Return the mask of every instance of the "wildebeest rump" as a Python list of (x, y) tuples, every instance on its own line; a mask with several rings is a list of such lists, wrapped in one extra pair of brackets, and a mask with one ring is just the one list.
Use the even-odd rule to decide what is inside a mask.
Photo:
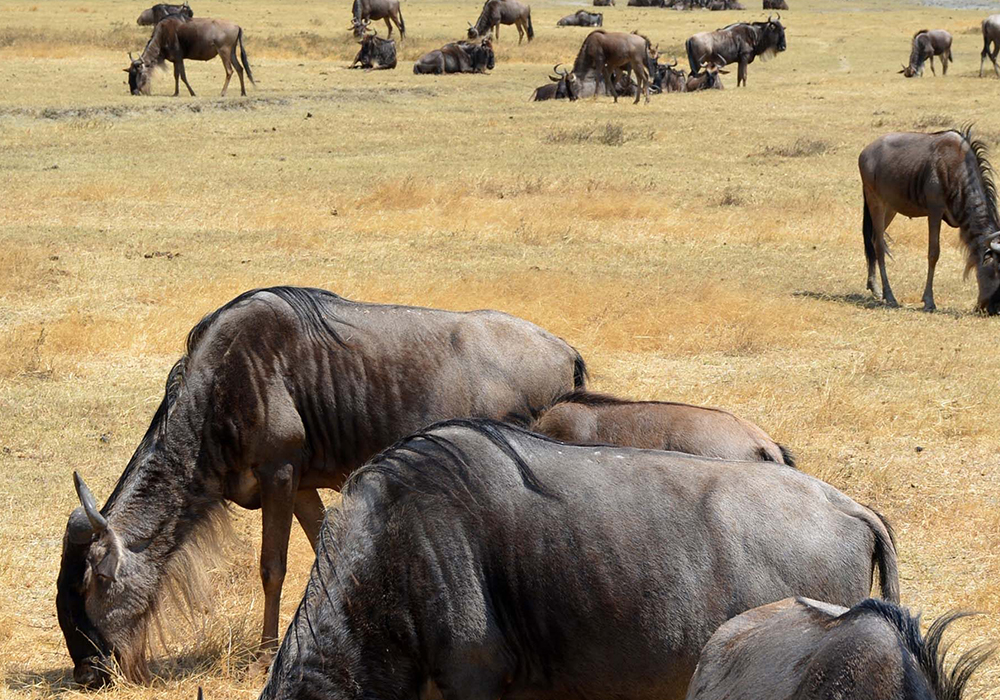
[(722, 409), (670, 402), (650, 401), (631, 401), (612, 396), (581, 390), (576, 390), (558, 398), (551, 406), (539, 412), (529, 426), (530, 430), (564, 442), (594, 445), (607, 444), (648, 449), (669, 450), (715, 458), (746, 461), (770, 461), (794, 466), (794, 459), (787, 449), (773, 441), (761, 428)]
[[(651, 61), (655, 62), (656, 54), (650, 43), (649, 39), (637, 33), (609, 32), (600, 28), (590, 33), (583, 42), (575, 60), (572, 73), (577, 81), (595, 86), (602, 82), (607, 91), (608, 87), (616, 102), (618, 94), (615, 88), (614, 72), (629, 70), (635, 75), (639, 88), (636, 92), (634, 103), (638, 103), (643, 92), (648, 103), (651, 80), (649, 75), (648, 66)], [(589, 93), (594, 94), (596, 89)]]
[(162, 4), (157, 4), (146, 10), (141, 13), (137, 20), (137, 25), (154, 25), (167, 16), (175, 15), (185, 19), (189, 19), (193, 17), (193, 12), (187, 2), (180, 5)]
[(685, 44), (692, 74), (699, 72), (701, 66), (716, 57), (722, 60), (724, 64), (738, 63), (737, 86), (746, 84), (747, 66), (759, 55), (763, 61), (786, 50), (785, 30), (778, 15), (777, 19), (768, 18), (767, 22), (737, 23), (712, 32), (702, 32), (694, 35), (687, 40)]
[(908, 65), (898, 72), (907, 77), (922, 76), (924, 63), (929, 60), (932, 74), (936, 74), (934, 67), (934, 57), (940, 55), (943, 75), (947, 74), (948, 63), (953, 61), (951, 50), (952, 42), (952, 35), (944, 30), (920, 30), (914, 34), (911, 44), (911, 53)]
[(384, 20), (387, 27), (387, 35), (391, 38), (393, 29), (392, 22), (398, 27), (401, 38), (405, 38), (405, 25), (398, 0), (354, 0), (352, 7), (352, 28), (355, 38), (360, 40), (364, 33), (368, 21)]
[(786, 0), (763, 0), (762, 9), (767, 10), (789, 10)]
[(145, 679), (145, 632), (170, 579), (189, 587), (203, 570), (189, 561), (207, 524), (225, 514), (225, 501), (262, 511), (263, 535), (260, 560), (264, 599), (263, 646), (276, 643), (280, 596), (293, 513), (314, 545), (324, 509), (316, 488), (339, 488), (349, 472), (399, 437), (449, 415), (502, 417), (531, 410), (584, 382), (585, 367), (578, 353), (560, 339), (529, 322), (495, 311), (452, 312), (412, 307), (353, 302), (322, 290), (282, 287), (246, 292), (198, 322), (188, 337), (187, 352), (169, 372), (165, 395), (144, 437), (100, 513), (86, 490), (67, 527), (58, 584), (57, 607), (61, 627), (75, 665), (74, 678), (85, 684), (101, 684), (113, 654), (129, 679)]
[(1000, 77), (1000, 72), (997, 65), (997, 56), (1000, 51), (1000, 14), (994, 14), (983, 20), (981, 26), (984, 44), (981, 56), (980, 77), (983, 77), (983, 68), (986, 57), (989, 57), (993, 65), (995, 76)]
[(516, 0), (486, 0), (480, 15), (475, 24), (469, 23), (468, 38), (472, 40), (492, 34), (498, 40), (500, 24), (513, 25), (517, 28), (520, 44), (526, 35), (529, 42), (534, 38), (530, 7)]
[(856, 700), (961, 700), (967, 680), (992, 654), (990, 646), (969, 650), (948, 671), (945, 659), (949, 646), (942, 643), (945, 630), (964, 613), (949, 613), (933, 622), (925, 636), (921, 635), (920, 620), (905, 609), (885, 601), (869, 599), (849, 608), (797, 597), (753, 609), (724, 623), (705, 646), (686, 700), (828, 700), (835, 697)]
[(816, 478), (771, 462), (738, 463), (651, 450), (566, 445), (492, 421), (450, 421), (424, 430), (388, 449), (349, 478), (342, 502), (324, 522), (316, 561), (304, 597), (276, 656), (261, 699), (414, 696), (431, 681), (446, 700), (597, 698), (682, 699), (702, 646), (722, 622), (750, 608), (795, 594), (831, 596), (848, 606), (868, 597), (876, 561), (886, 596), (898, 600), (896, 554), (882, 518)]
[(384, 39), (377, 37), (377, 32), (373, 30), (372, 34), (366, 34), (361, 41), (361, 46), (351, 66), (370, 70), (387, 69), (393, 69), (397, 66), (396, 51), (396, 45), (394, 39)]
[(615, 0), (593, 0), (593, 6), (615, 6)]
[(665, 0), (628, 0), (627, 5), (635, 7), (663, 7), (665, 3)]
[(962, 132), (955, 130), (932, 133), (891, 133), (869, 144), (858, 157), (864, 195), (863, 234), (867, 266), (867, 287), (875, 296), (879, 296), (875, 273), (876, 260), (881, 274), (882, 296), (889, 306), (899, 306), (889, 285), (885, 265), (886, 244), (885, 231), (898, 212), (910, 218), (927, 217), (929, 236), (927, 277), (923, 296), (924, 310), (934, 310), (933, 285), (934, 269), (940, 253), (940, 222), (960, 229), (960, 240), (967, 254), (966, 272), (975, 269), (978, 285), (978, 308), (992, 315), (1000, 310), (1000, 222), (997, 211), (996, 193), (984, 143), (972, 139), (971, 128)]
[[(243, 29), (236, 24), (228, 21), (202, 18), (185, 19), (174, 16), (168, 16), (156, 24), (152, 35), (140, 57), (131, 61), (130, 67), (124, 70), (129, 74), (129, 88), (132, 95), (149, 94), (151, 70), (169, 60), (174, 64), (175, 89), (174, 96), (179, 96), (179, 81), (183, 80), (191, 96), (196, 95), (187, 80), (183, 59), (206, 61), (220, 57), (227, 75), (220, 95), (225, 96), (235, 67), (240, 81), (242, 95), (246, 95), (243, 75), (245, 70), (248, 80), (255, 83), (243, 44)], [(240, 53), (238, 58), (236, 51), (238, 45)]]
[(603, 25), (603, 15), (600, 13), (595, 13), (582, 10), (580, 10), (575, 13), (562, 18), (557, 22), (557, 26), (599, 27)]
[(420, 57), (414, 64), (413, 70), (414, 74), (475, 73), (482, 73), (495, 67), (495, 56), (490, 39), (485, 37), (480, 43), (460, 42), (447, 44), (440, 49), (429, 52)]

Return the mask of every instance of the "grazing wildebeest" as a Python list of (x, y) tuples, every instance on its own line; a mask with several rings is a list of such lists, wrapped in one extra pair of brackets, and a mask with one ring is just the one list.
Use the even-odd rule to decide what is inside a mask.
[[(175, 16), (168, 16), (156, 24), (153, 33), (139, 59), (132, 59), (130, 53), (131, 66), (127, 68), (130, 93), (134, 95), (150, 94), (150, 71), (168, 60), (174, 64), (175, 89), (174, 96), (179, 96), (179, 81), (183, 80), (191, 96), (196, 95), (187, 80), (183, 59), (206, 61), (220, 57), (227, 75), (220, 95), (225, 96), (235, 67), (241, 86), (241, 95), (245, 96), (244, 69), (251, 84), (255, 84), (243, 44), (243, 29), (236, 24), (228, 21), (202, 18), (183, 19)], [(236, 52), (238, 45), (240, 52), (239, 59)]]
[(913, 617), (904, 607), (871, 598), (849, 608), (799, 597), (762, 606), (739, 615), (722, 625), (704, 648), (686, 700), (828, 700), (835, 697), (856, 700), (961, 700), (968, 678), (994, 653), (990, 644), (973, 649), (961, 656), (949, 672), (946, 668), (947, 644), (942, 644), (944, 632), (950, 624), (969, 613), (949, 613), (937, 619), (922, 637), (919, 616)]
[(736, 62), (738, 66), (737, 85), (746, 85), (747, 66), (759, 55), (763, 61), (786, 50), (785, 29), (780, 23), (780, 13), (776, 19), (768, 18), (767, 22), (737, 23), (712, 32), (701, 32), (689, 38), (685, 45), (692, 73), (697, 73), (705, 62), (713, 56), (721, 58), (723, 65)]
[(628, 0), (627, 5), (634, 7), (665, 7), (665, 0)]
[(656, 75), (653, 81), (653, 88), (657, 91), (662, 93), (677, 92), (687, 92), (687, 77), (683, 70), (677, 69), (678, 61), (675, 56), (673, 64), (657, 64)]
[(556, 64), (553, 69), (555, 74), (550, 76), (551, 83), (537, 88), (533, 93), (530, 101), (542, 101), (552, 99), (568, 99), (573, 102), (579, 98), (579, 84), (574, 74), (565, 70), (560, 70), (560, 64)]
[(786, 0), (763, 0), (763, 10), (789, 10)]
[(773, 441), (761, 428), (724, 410), (681, 403), (653, 401), (633, 401), (583, 390), (575, 390), (560, 397), (549, 407), (539, 412), (529, 426), (530, 430), (564, 442), (594, 445), (605, 444), (648, 449), (668, 450), (716, 458), (743, 461), (770, 461), (795, 467), (794, 457), (786, 448)]
[(980, 77), (983, 77), (983, 68), (986, 57), (989, 56), (994, 68), (995, 75), (1000, 78), (1000, 72), (997, 65), (997, 56), (1000, 51), (1000, 14), (994, 14), (983, 20), (981, 25), (984, 45), (981, 55)]
[(603, 17), (602, 13), (594, 13), (582, 10), (580, 10), (575, 13), (562, 18), (557, 22), (557, 26), (599, 27), (603, 25)]
[(460, 42), (447, 44), (440, 49), (429, 52), (420, 57), (414, 64), (413, 70), (414, 74), (475, 73), (482, 73), (495, 67), (495, 56), (490, 39), (487, 37), (478, 43)]
[(881, 274), (882, 297), (889, 306), (899, 306), (889, 285), (885, 265), (885, 231), (898, 212), (909, 218), (927, 217), (929, 234), (927, 279), (922, 299), (926, 311), (934, 311), (933, 277), (940, 250), (940, 229), (942, 220), (950, 226), (959, 228), (961, 242), (967, 253), (966, 272), (975, 269), (978, 285), (978, 308), (992, 315), (1000, 310), (1000, 222), (997, 211), (996, 193), (984, 143), (972, 138), (970, 127), (963, 131), (953, 130), (934, 133), (891, 133), (869, 144), (859, 155), (859, 164), (864, 196), (863, 234), (868, 273), (867, 288), (878, 298), (875, 270), (876, 260)]
[(577, 81), (586, 82), (596, 85), (602, 82), (606, 90), (610, 91), (617, 103), (618, 92), (615, 88), (614, 72), (629, 70), (634, 73), (639, 87), (635, 96), (635, 103), (638, 103), (643, 92), (648, 104), (651, 81), (648, 69), (650, 60), (656, 61), (656, 52), (651, 45), (649, 39), (637, 33), (608, 32), (601, 28), (590, 33), (583, 42), (575, 60), (572, 73)]
[(475, 24), (469, 23), (468, 38), (472, 40), (492, 34), (498, 41), (500, 24), (513, 25), (517, 28), (519, 39), (519, 46), (526, 35), (529, 42), (534, 38), (530, 7), (516, 0), (486, 0), (480, 15)]
[(377, 38), (377, 31), (373, 30), (371, 34), (366, 34), (361, 41), (361, 47), (350, 68), (362, 68), (370, 70), (393, 69), (397, 66), (395, 40)]
[(137, 20), (137, 25), (154, 25), (164, 18), (173, 15), (186, 19), (193, 18), (193, 12), (187, 2), (180, 5), (157, 4), (146, 10), (141, 13)]
[(578, 353), (564, 341), (525, 320), (494, 311), (452, 312), (422, 308), (353, 302), (322, 290), (281, 287), (244, 293), (200, 321), (189, 334), (186, 353), (169, 372), (165, 395), (144, 437), (101, 512), (80, 478), (76, 482), (82, 506), (70, 516), (64, 539), (57, 599), (58, 618), (80, 683), (94, 685), (104, 683), (113, 654), (128, 679), (146, 678), (145, 645), (148, 626), (172, 580), (189, 592), (204, 569), (194, 560), (211, 524), (225, 515), (227, 501), (262, 511), (263, 533), (260, 561), (264, 597), (263, 648), (275, 645), (289, 534), (294, 514), (314, 547), (324, 509), (316, 488), (340, 488), (348, 473), (396, 439), (448, 415), (502, 417), (541, 406), (584, 381), (585, 367)]
[(360, 40), (364, 34), (368, 20), (373, 21), (384, 20), (388, 29), (387, 33), (390, 38), (393, 30), (392, 22), (398, 27), (401, 38), (405, 38), (405, 24), (400, 8), (399, 0), (354, 0), (352, 8), (352, 30), (356, 39)]
[(609, 6), (615, 6), (615, 0), (593, 0), (593, 6), (600, 6), (604, 7)]
[(951, 34), (944, 30), (920, 30), (913, 36), (909, 65), (904, 66), (900, 73), (907, 77), (922, 76), (924, 62), (929, 60), (932, 73), (936, 75), (934, 67), (934, 57), (940, 55), (943, 75), (947, 74), (948, 63), (953, 61), (951, 50), (952, 40)]
[(720, 67), (725, 63), (720, 59), (716, 61), (711, 60), (701, 66), (700, 72), (692, 73), (687, 77), (686, 88), (686, 92), (693, 92), (702, 90), (715, 89), (722, 90), (724, 88), (720, 74), (726, 74), (730, 73)]
[(702, 646), (722, 622), (750, 608), (798, 594), (831, 596), (847, 606), (869, 597), (876, 567), (885, 597), (898, 600), (897, 560), (889, 529), (879, 515), (817, 479), (784, 466), (763, 462), (738, 463), (661, 451), (565, 445), (500, 422), (462, 420), (434, 425), (386, 450), (349, 478), (342, 503), (325, 520), (309, 584), (275, 659), (261, 699), (417, 696), (418, 689), (435, 686), (445, 700), (608, 698), (682, 700)]

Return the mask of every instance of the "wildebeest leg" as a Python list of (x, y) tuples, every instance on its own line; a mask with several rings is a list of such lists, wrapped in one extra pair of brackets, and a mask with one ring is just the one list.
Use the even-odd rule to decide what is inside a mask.
[(1000, 54), (1000, 41), (994, 41), (993, 45), (993, 49), (990, 54), (990, 58), (993, 65), (994, 70), (996, 77), (1000, 78), (1000, 70), (998, 70), (997, 59), (998, 54)]
[(176, 83), (176, 77), (179, 72), (180, 78), (186, 86), (191, 96), (195, 96), (195, 93), (187, 80), (182, 58), (181, 60), (179, 57), (175, 64), (175, 96), (178, 96), (179, 88)]
[(236, 70), (240, 82), (241, 90), (241, 96), (246, 96), (244, 78), (244, 73), (243, 68), (237, 56), (236, 51), (237, 50), (236, 43), (234, 43), (232, 49), (230, 57), (230, 62)]
[(605, 62), (603, 69), (603, 73), (606, 91), (610, 91), (613, 97), (613, 101), (617, 103), (617, 91), (615, 86), (613, 73), (607, 63)]
[(524, 28), (524, 24), (523, 20), (519, 18), (515, 23), (518, 33), (519, 37), (518, 44), (521, 44), (525, 34)]
[(393, 29), (392, 25), (390, 21), (390, 16), (386, 16), (384, 19), (388, 29), (387, 32), (389, 38), (390, 36), (391, 39)]
[(746, 87), (747, 71), (748, 63), (746, 59), (741, 56), (738, 63), (738, 69), (737, 88), (741, 84)]
[(936, 71), (934, 67), (934, 55), (932, 54), (929, 59), (930, 67), (932, 71), (932, 76), (933, 74), (936, 78)]
[(499, 35), (500, 23), (498, 22), (492, 29), (494, 36), (497, 41), (499, 41)]
[(291, 463), (259, 470), (256, 475), (260, 486), (262, 510), (262, 541), (260, 559), (260, 573), (265, 596), (264, 605), (264, 619), (261, 650), (269, 650), (277, 646), (281, 591), (286, 571), (288, 545), (297, 488), (295, 471)]
[(882, 296), (887, 305), (897, 308), (899, 305), (891, 290), (886, 271), (885, 256), (887, 249), (885, 238), (885, 231), (897, 213), (884, 205), (880, 205), (873, 210), (874, 240), (882, 287)]
[(939, 257), (940, 249), (940, 229), (942, 217), (941, 213), (931, 210), (928, 216), (929, 237), (928, 246), (928, 268), (925, 289), (922, 297), (925, 311), (932, 311), (936, 309), (933, 297), (933, 279), (935, 267)]
[(223, 64), (226, 74), (226, 78), (220, 96), (225, 97), (234, 69), (230, 57), (222, 48), (217, 46), (216, 49)]
[(297, 491), (294, 504), (294, 514), (306, 535), (315, 552), (320, 527), (325, 515), (324, 505), (316, 489), (307, 489)]

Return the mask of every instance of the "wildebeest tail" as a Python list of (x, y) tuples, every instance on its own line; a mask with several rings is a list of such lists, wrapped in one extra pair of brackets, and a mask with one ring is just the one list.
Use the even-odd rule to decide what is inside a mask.
[(685, 45), (686, 51), (692, 73), (698, 73), (700, 69), (700, 64), (697, 64), (694, 56), (693, 37), (692, 37), (685, 41)]
[(527, 32), (528, 40), (531, 41), (534, 37), (533, 25), (532, 24), (530, 9), (529, 8), (527, 19)]
[(781, 453), (783, 459), (786, 465), (798, 469), (794, 453), (787, 447), (779, 443), (776, 443)]
[(238, 35), (238, 42), (240, 50), (240, 58), (243, 66), (248, 78), (253, 85), (255, 85), (255, 81), (252, 74), (243, 42), (243, 32), (242, 28), (239, 28)]
[(397, 10), (397, 14), (399, 21), (399, 29), (401, 38), (405, 38), (405, 22), (401, 11), (401, 7)]
[(864, 194), (863, 215), (863, 235), (866, 260), (869, 264), (873, 264), (876, 258), (873, 236), (873, 224), (866, 194)]
[(584, 360), (581, 355), (577, 352), (574, 362), (574, 373), (573, 380), (575, 389), (580, 389), (585, 388), (586, 380), (588, 376), (587, 368)]
[(875, 537), (875, 543), (873, 557), (873, 565), (877, 565), (880, 577), (879, 579), (882, 598), (894, 603), (898, 603), (900, 595), (899, 588), (899, 575), (895, 536), (889, 521), (881, 514), (869, 507), (867, 511), (877, 517), (867, 520)]

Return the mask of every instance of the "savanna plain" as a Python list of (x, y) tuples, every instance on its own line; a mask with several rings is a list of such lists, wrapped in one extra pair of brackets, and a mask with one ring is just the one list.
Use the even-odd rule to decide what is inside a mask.
[[(347, 71), (357, 48), (349, 35), (350, 2), (192, 0), (195, 14), (239, 22), (258, 85), (220, 99), (221, 63), (186, 63), (197, 97), (172, 98), (172, 74), (157, 74), (151, 98), (130, 97), (122, 70), (151, 33), (134, 22), (145, 5), (117, 0), (0, 0), (0, 687), (3, 698), (191, 698), (201, 684), (208, 698), (254, 698), (264, 680), (250, 660), (260, 629), (262, 597), (257, 573), (260, 514), (232, 509), (235, 535), (213, 570), (214, 608), (194, 618), (168, 617), (150, 688), (121, 684), (93, 694), (76, 691), (53, 605), (62, 534), (76, 499), (70, 474), (78, 469), (103, 502), (149, 423), (188, 330), (200, 317), (245, 289), (276, 284), (314, 285), (357, 299), (464, 309), (492, 307), (530, 319), (567, 339), (588, 358), (592, 388), (624, 395), (722, 406), (756, 422), (796, 452), (801, 467), (889, 516), (898, 535), (903, 603), (931, 619), (955, 607), (985, 613), (953, 626), (956, 652), (1000, 637), (1000, 416), (997, 411), (1000, 321), (974, 313), (975, 279), (965, 280), (957, 232), (946, 228), (936, 287), (938, 313), (919, 311), (926, 264), (926, 222), (896, 219), (889, 274), (904, 309), (884, 309), (866, 293), (857, 154), (873, 138), (893, 130), (932, 131), (971, 122), (987, 145), (1000, 146), (1000, 79), (978, 77), (982, 12), (879, 0), (788, 0), (786, 53), (750, 66), (748, 87), (737, 89), (731, 73), (724, 91), (655, 96), (648, 106), (601, 98), (532, 104), (527, 99), (557, 62), (570, 63), (588, 29), (554, 27), (557, 18), (579, 9), (573, 2), (531, 1), (536, 40), (518, 47), (513, 27), (501, 31), (491, 75), (414, 76), (413, 59), (461, 35), (480, 9), (478, 0), (403, 0), (407, 31), (397, 71)], [(668, 56), (683, 56), (683, 40), (696, 31), (767, 16), (756, 8), (742, 12), (690, 12), (620, 7), (603, 8), (606, 29), (644, 32)], [(947, 76), (906, 80), (897, 74), (914, 30), (940, 27), (953, 33), (955, 62)], [(313, 557), (304, 536), (295, 530), (283, 603), (283, 625), (298, 602)], [(967, 698), (1000, 699), (1000, 662), (993, 660), (973, 679)]]

